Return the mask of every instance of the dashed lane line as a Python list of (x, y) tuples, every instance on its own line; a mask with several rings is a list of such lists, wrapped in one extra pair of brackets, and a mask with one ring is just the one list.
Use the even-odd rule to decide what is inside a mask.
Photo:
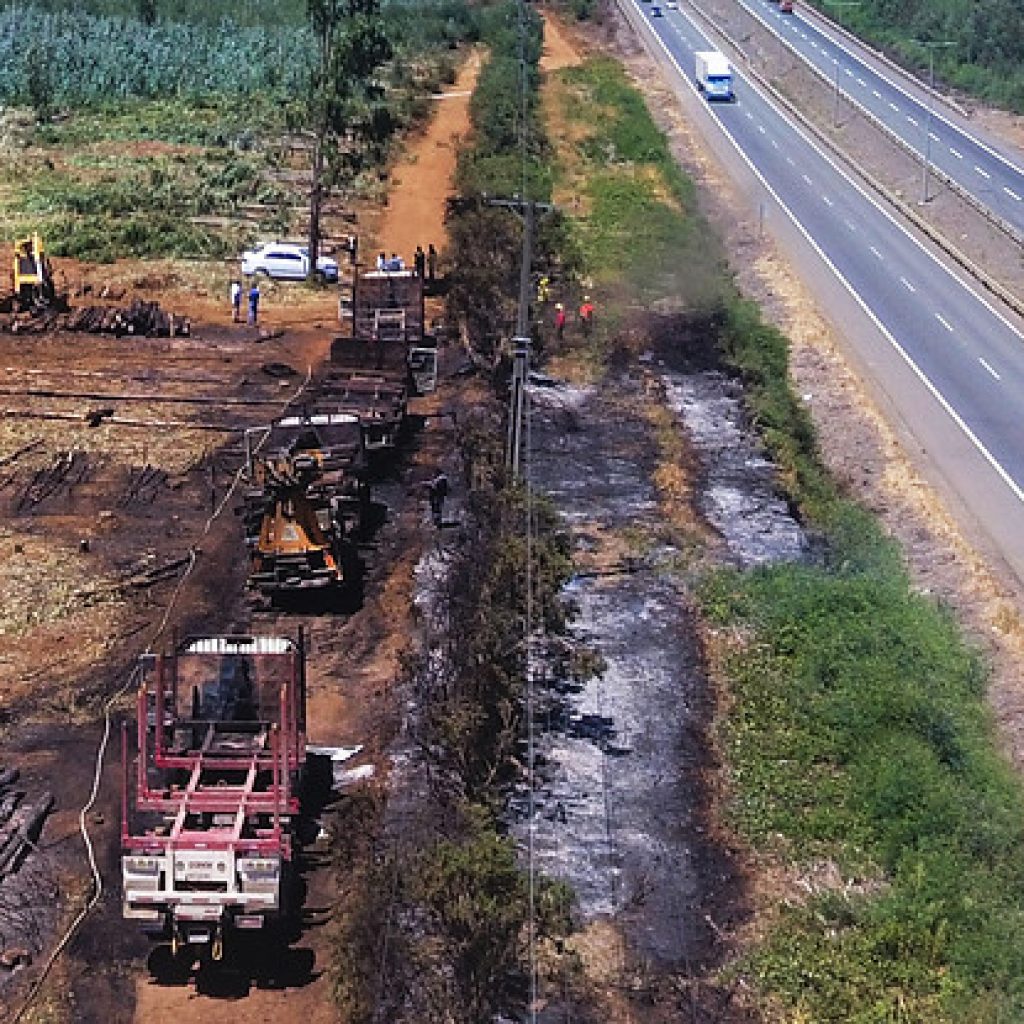
[(991, 175), (981, 167), (975, 164), (974, 170), (980, 175), (986, 179), (990, 179)]
[(1018, 202), (1022, 201), (1022, 197), (1017, 193), (1008, 187), (1004, 186), (1003, 190), (1009, 197)]
[(916, 293), (916, 289), (912, 283), (908, 281), (904, 276), (899, 279), (906, 289), (912, 293)]
[(939, 313), (935, 313), (935, 317), (945, 329), (951, 333), (955, 332), (954, 331), (954, 327)]
[(984, 358), (979, 357), (979, 361), (985, 369), (995, 380), (999, 381), (1002, 379), (1000, 374), (995, 370), (992, 367)]
[(955, 158), (963, 160), (963, 154), (950, 146), (949, 151)]
[(883, 257), (880, 251), (875, 247), (871, 245), (870, 252), (878, 259), (883, 261)]
[(829, 207), (832, 207), (834, 204), (832, 200), (827, 196), (822, 197), (824, 203)]

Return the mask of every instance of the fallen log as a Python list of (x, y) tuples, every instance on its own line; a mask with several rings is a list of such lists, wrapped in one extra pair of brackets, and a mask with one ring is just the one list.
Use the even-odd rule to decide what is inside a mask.
[(7, 824), (0, 831), (0, 877), (4, 877), (16, 870), (25, 852), (34, 846), (45, 818), (53, 807), (54, 801), (53, 794), (46, 792), (30, 806), (19, 809)]

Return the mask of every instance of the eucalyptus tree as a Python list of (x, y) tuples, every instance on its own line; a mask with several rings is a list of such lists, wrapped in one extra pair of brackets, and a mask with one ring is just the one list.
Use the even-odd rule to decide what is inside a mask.
[(313, 146), (310, 200), (309, 244), (311, 276), (315, 269), (321, 235), (321, 213), (324, 193), (346, 176), (352, 177), (380, 155), (394, 125), (385, 100), (385, 89), (378, 75), (383, 65), (392, 57), (393, 49), (386, 30), (380, 0), (307, 0), (307, 10), (316, 42), (317, 58), (311, 77), (308, 114)]

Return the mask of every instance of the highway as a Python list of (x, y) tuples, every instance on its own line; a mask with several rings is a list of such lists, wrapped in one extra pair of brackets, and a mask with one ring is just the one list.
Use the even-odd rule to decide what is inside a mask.
[(839, 86), (840, 91), (888, 127), (924, 160), (926, 154), (929, 162), (992, 211), (994, 215), (1024, 235), (1024, 170), (1010, 155), (1000, 153), (994, 146), (955, 121), (938, 100), (929, 101), (927, 94), (910, 86), (899, 74), (858, 54), (856, 45), (824, 30), (814, 18), (780, 13), (779, 5), (765, 0), (737, 0), (777, 34), (802, 58)]
[[(882, 339), (888, 355), (867, 358), (880, 366), (887, 361), (903, 382), (882, 384), (901, 408), (905, 421), (922, 430), (921, 445), (1019, 577), (1024, 579), (1024, 545), (1017, 529), (1024, 507), (1024, 450), (1020, 443), (1024, 410), (1024, 338), (1016, 325), (906, 231), (892, 215), (841, 171), (828, 156), (738, 72), (735, 103), (706, 104), (707, 112), (736, 147), (735, 162), (748, 164), (769, 194), (799, 226), (802, 235), (851, 296)], [(681, 10), (663, 8), (659, 18), (650, 3), (633, 1), (632, 13), (646, 20), (652, 48), (671, 63), (679, 86), (693, 89), (694, 51), (717, 48)]]

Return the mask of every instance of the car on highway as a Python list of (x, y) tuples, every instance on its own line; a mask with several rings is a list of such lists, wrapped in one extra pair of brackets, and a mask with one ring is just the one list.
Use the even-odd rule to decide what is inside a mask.
[[(241, 261), (241, 271), (244, 276), (262, 275), (276, 279), (289, 280), (303, 280), (309, 275), (309, 249), (296, 244), (276, 242), (269, 242), (256, 249), (244, 252)], [(337, 262), (330, 257), (320, 256), (316, 262), (316, 270), (318, 277), (329, 283), (337, 282), (339, 278), (339, 268)]]
[(794, 8), (792, 0), (780, 0), (779, 7), (781, 13), (794, 13)]

